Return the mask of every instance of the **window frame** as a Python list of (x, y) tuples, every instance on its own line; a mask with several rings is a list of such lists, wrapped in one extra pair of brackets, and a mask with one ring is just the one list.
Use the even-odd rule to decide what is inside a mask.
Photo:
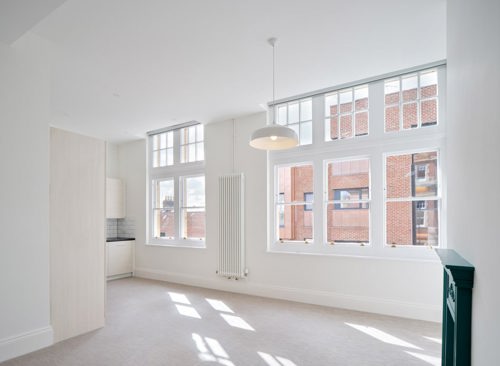
[[(432, 246), (432, 248), (442, 249), (445, 245), (441, 245), (443, 238), (441, 234), (443, 227), (443, 202), (443, 185), (442, 181), (443, 177), (442, 170), (442, 151), (443, 147), (430, 147), (428, 148), (423, 148), (403, 150), (392, 152), (384, 153), (383, 158), (383, 182), (384, 186), (383, 203), (384, 232), (383, 241), (383, 245), (387, 247), (393, 248), (393, 244), (387, 242), (387, 231), (386, 227), (387, 221), (387, 202), (415, 202), (415, 206), (420, 201), (437, 201), (438, 217), (438, 246)], [(436, 164), (437, 174), (437, 188), (436, 195), (430, 196), (421, 196), (402, 198), (387, 198), (386, 190), (387, 184), (387, 174), (386, 176), (387, 166), (386, 162), (387, 157), (392, 156), (406, 155), (420, 153), (424, 153), (426, 152), (436, 152), (437, 154)], [(396, 248), (429, 248), (429, 245), (403, 244), (395, 244)], [(415, 226), (417, 227), (416, 221)]]
[[(180, 213), (181, 187), (181, 177), (205, 175), (205, 160), (191, 162), (181, 163), (180, 133), (180, 129), (194, 125), (198, 125), (200, 123), (189, 123), (162, 130), (154, 131), (148, 133), (147, 142), (147, 162), (148, 190), (147, 194), (148, 198), (147, 211), (147, 226), (146, 245), (168, 247), (197, 248), (206, 248), (206, 239), (200, 240), (185, 239), (182, 237)], [(175, 200), (174, 204), (175, 220), (175, 233), (174, 238), (162, 238), (154, 236), (154, 222), (153, 209), (154, 191), (153, 186), (154, 182), (163, 179), (174, 179), (174, 192)], [(170, 131), (171, 129), (174, 134), (174, 143), (173, 147), (174, 155), (174, 164), (169, 166), (157, 167), (153, 167), (153, 146), (152, 139), (155, 134)], [(206, 191), (205, 193), (205, 208), (206, 206)], [(205, 140), (203, 142), (205, 148)]]
[[(346, 158), (330, 159), (324, 160), (323, 168), (324, 180), (323, 184), (324, 186), (323, 211), (323, 236), (325, 245), (334, 246), (355, 246), (363, 244), (362, 246), (370, 246), (372, 242), (372, 192), (371, 194), (372, 186), (372, 178), (371, 173), (372, 169), (370, 156), (366, 155), (361, 155)], [(368, 200), (362, 200), (361, 198), (359, 204), (368, 203), (368, 214), (369, 226), (368, 241), (359, 243), (346, 241), (343, 242), (339, 241), (333, 243), (327, 240), (328, 238), (328, 205), (333, 204), (333, 205), (340, 204), (339, 200), (329, 200), (328, 197), (329, 190), (328, 173), (328, 168), (329, 164), (337, 162), (355, 161), (358, 160), (368, 160), (369, 165), (368, 176), (368, 180), (369, 184), (368, 189)], [(353, 210), (349, 208), (343, 208), (340, 210)]]
[[(386, 82), (393, 82), (398, 81), (399, 88), (398, 95), (398, 102), (386, 104), (385, 99), (385, 88), (384, 91), (384, 132), (388, 134), (397, 133), (404, 131), (414, 130), (424, 128), (432, 127), (440, 124), (440, 116), (439, 111), (440, 105), (439, 101), (440, 95), (440, 89), (442, 86), (439, 81), (439, 72), (437, 67), (433, 68), (429, 68), (401, 74), (392, 78), (384, 79), (384, 89)], [(432, 97), (421, 97), (421, 75), (434, 70), (437, 72), (437, 83), (436, 95)], [(407, 78), (417, 76), (417, 95), (415, 101), (403, 101), (403, 79)], [(431, 100), (436, 100), (436, 114), (437, 120), (432, 124), (422, 124), (422, 102)], [(389, 107), (395, 107), (396, 105), (399, 109), (399, 130), (387, 131), (386, 128), (386, 115), (385, 110)], [(417, 126), (414, 128), (411, 127), (407, 129), (404, 128), (404, 106), (411, 104), (415, 102), (417, 106), (416, 110)]]
[[(273, 111), (276, 115), (276, 124), (286, 126), (290, 128), (295, 130), (299, 139), (299, 146), (311, 146), (314, 142), (312, 137), (311, 139), (311, 143), (307, 144), (301, 144), (301, 137), (302, 133), (301, 129), (302, 125), (307, 123), (311, 123), (311, 129), (314, 130), (313, 122), (312, 105), (312, 97), (305, 97), (279, 104), (275, 104)], [(301, 120), (302, 112), (302, 103), (311, 100), (311, 119)], [(290, 123), (289, 118), (289, 114), (290, 105), (298, 104), (298, 121)], [(279, 123), (280, 119), (279, 111), (281, 107), (286, 107), (286, 123)], [(294, 126), (298, 126), (296, 131), (292, 126)], [(313, 133), (311, 130), (311, 135)]]
[[(385, 245), (385, 216), (384, 193), (385, 181), (384, 154), (393, 154), (397, 152), (439, 150), (439, 175), (441, 195), (439, 226), (439, 248), (446, 248), (447, 243), (446, 222), (446, 175), (442, 173), (446, 171), (446, 64), (439, 62), (380, 76), (311, 93), (313, 121), (313, 143), (309, 145), (302, 145), (290, 150), (280, 151), (272, 151), (268, 153), (268, 220), (270, 227), (268, 231), (267, 252), (272, 253), (307, 254), (326, 255), (425, 261), (436, 261), (436, 256), (434, 251), (425, 246), (399, 246), (395, 248)], [(336, 243), (332, 246), (326, 242), (326, 213), (323, 200), (317, 197), (324, 197), (326, 184), (326, 163), (332, 160), (350, 160), (359, 157), (370, 158), (370, 244), (358, 245)], [(313, 205), (313, 242), (308, 245), (289, 243), (275, 243), (275, 226), (274, 201), (276, 166), (287, 164), (293, 165), (305, 161), (313, 163), (315, 199)], [(384, 81), (401, 75), (423, 71), (435, 68), (438, 72), (438, 124), (390, 133), (385, 133), (385, 104)], [(325, 141), (325, 116), (324, 95), (337, 90), (342, 90), (364, 84), (368, 84), (369, 106), (369, 134), (352, 138)], [(290, 99), (277, 101), (276, 105), (282, 104)], [(303, 94), (296, 99), (303, 99), (308, 94)], [(270, 113), (274, 113), (274, 108), (270, 108)]]
[[(206, 239), (206, 179), (205, 174), (190, 174), (188, 175), (183, 175), (179, 177), (179, 192), (180, 196), (178, 200), (179, 206), (179, 237), (187, 241), (191, 242), (200, 240), (204, 242)], [(196, 239), (191, 237), (185, 237), (183, 234), (185, 229), (183, 219), (183, 211), (192, 208), (203, 208), (203, 212), (205, 213), (205, 237)], [(185, 206), (185, 200), (187, 200), (184, 195), (186, 188), (186, 184), (187, 179), (192, 178), (196, 178), (199, 177), (203, 177), (204, 181), (204, 192), (205, 206)]]
[[(312, 202), (300, 201), (296, 201), (288, 203), (284, 202), (279, 202), (279, 197), (280, 193), (279, 186), (279, 181), (277, 178), (274, 182), (272, 193), (273, 197), (272, 202), (272, 210), (274, 219), (272, 221), (273, 228), (271, 231), (273, 234), (273, 240), (274, 245), (281, 245), (285, 243), (294, 247), (300, 248), (300, 246), (306, 246), (314, 242), (315, 223), (314, 218), (314, 209), (313, 212), (313, 217), (312, 230), (313, 234), (311, 240), (284, 240), (280, 238), (279, 229), (285, 227), (280, 226), (279, 217), (279, 212), (278, 207), (295, 206), (305, 206), (306, 204), (315, 205), (314, 197)], [(280, 164), (275, 166), (273, 176), (279, 177), (278, 172), (279, 168), (288, 167), (308, 166), (309, 165), (314, 169), (312, 162), (308, 161), (300, 161), (300, 162)], [(313, 178), (313, 189), (314, 187), (314, 176)], [(314, 190), (310, 193), (314, 194)]]

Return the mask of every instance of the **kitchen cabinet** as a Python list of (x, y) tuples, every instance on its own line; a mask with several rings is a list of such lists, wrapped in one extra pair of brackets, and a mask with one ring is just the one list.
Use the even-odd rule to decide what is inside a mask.
[(125, 193), (125, 185), (123, 181), (119, 179), (111, 178), (106, 178), (106, 218), (124, 218), (126, 214)]
[(118, 278), (132, 276), (134, 263), (134, 240), (128, 240), (124, 241), (114, 241), (106, 243), (107, 265), (107, 275), (108, 279)]

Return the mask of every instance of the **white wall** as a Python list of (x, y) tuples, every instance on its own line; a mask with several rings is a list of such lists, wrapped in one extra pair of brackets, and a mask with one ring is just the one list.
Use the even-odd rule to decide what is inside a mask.
[(207, 249), (197, 249), (145, 246), (146, 234), (146, 167), (146, 146), (144, 141), (120, 145), (121, 176), (127, 181), (128, 214), (134, 216), (137, 224), (136, 243), (136, 273), (140, 276), (227, 290), (327, 305), (436, 321), (440, 321), (441, 271), (439, 263), (345, 257), (266, 253), (266, 246), (266, 190), (266, 153), (249, 147), (248, 139), (252, 131), (265, 124), (265, 114), (262, 113), (235, 120), (235, 172), (244, 172), (246, 179), (246, 227), (247, 263), (250, 273), (247, 279), (235, 282), (216, 276), (217, 254), (218, 198), (217, 177), (232, 172), (233, 159), (232, 144), (233, 129), (231, 121), (206, 125), (206, 199), (207, 221)]
[(449, 246), (455, 249), (476, 267), (473, 293), (472, 356), (473, 365), (499, 365), (498, 344), (500, 337), (500, 294), (498, 290), (498, 270), (500, 262), (500, 250), (498, 230), (500, 199), (498, 185), (500, 181), (500, 120), (497, 103), (500, 99), (500, 2), (496, 0), (469, 1), (465, 0), (448, 1), (448, 155), (449, 159), (448, 194), (449, 207), (448, 226)]
[(119, 168), (118, 163), (118, 146), (115, 144), (108, 142), (106, 142), (106, 177), (111, 178), (119, 178), (119, 174), (118, 172)]
[(0, 342), (0, 361), (52, 344), (52, 331), (50, 325), (49, 300), (49, 251), (48, 236), (49, 190), (49, 67), (42, 48), (33, 48), (31, 42), (16, 48), (0, 45), (0, 169), (1, 173), (0, 186)]

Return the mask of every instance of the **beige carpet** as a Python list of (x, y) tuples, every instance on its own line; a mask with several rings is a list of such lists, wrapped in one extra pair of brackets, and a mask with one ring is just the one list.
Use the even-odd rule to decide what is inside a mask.
[(141, 279), (123, 279), (108, 282), (107, 324), (104, 328), (57, 344), (51, 347), (5, 362), (2, 366), (32, 365), (43, 366), (72, 365), (121, 365), (177, 365), (181, 366), (218, 364), (228, 366), (259, 365), (265, 366), (388, 365), (440, 365), (440, 325), (438, 324), (268, 299)]

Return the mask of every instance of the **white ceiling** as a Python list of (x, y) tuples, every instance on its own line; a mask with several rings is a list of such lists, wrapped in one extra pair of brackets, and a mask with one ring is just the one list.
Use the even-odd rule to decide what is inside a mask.
[(115, 142), (122, 142), (143, 136), (146, 131), (192, 120), (208, 123), (262, 111), (261, 105), (272, 99), (272, 50), (265, 40), (271, 36), (278, 36), (277, 55), (277, 97), (282, 98), (445, 58), (446, 0), (440, 0), (311, 0), (305, 1), (277, 0), (182, 0), (67, 0), (31, 30), (53, 44), (52, 91), (52, 125)]

